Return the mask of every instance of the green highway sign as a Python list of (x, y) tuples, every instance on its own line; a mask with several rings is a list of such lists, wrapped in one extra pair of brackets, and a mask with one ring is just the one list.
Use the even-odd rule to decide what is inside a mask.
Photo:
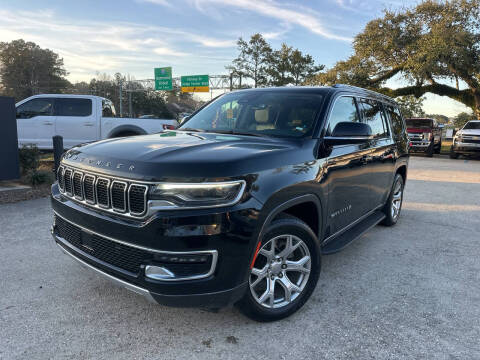
[(190, 76), (181, 76), (181, 88), (182, 92), (209, 92), (209, 75), (192, 75)]
[(172, 68), (170, 67), (165, 67), (161, 68), (155, 68), (154, 70), (155, 90), (162, 90), (169, 91), (173, 90), (172, 81)]

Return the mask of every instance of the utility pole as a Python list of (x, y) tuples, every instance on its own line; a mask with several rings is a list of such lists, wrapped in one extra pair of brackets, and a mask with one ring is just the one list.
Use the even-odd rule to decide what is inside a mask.
[(129, 91), (128, 94), (129, 110), (129, 117), (131, 118), (133, 117), (132, 104), (132, 91)]
[(120, 117), (123, 117), (123, 108), (122, 104), (123, 100), (122, 95), (122, 82), (120, 79), (119, 88), (119, 105)]

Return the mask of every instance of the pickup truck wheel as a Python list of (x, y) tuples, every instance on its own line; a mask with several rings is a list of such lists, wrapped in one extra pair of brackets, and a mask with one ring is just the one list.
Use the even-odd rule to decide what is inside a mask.
[(321, 262), (319, 246), (314, 233), (304, 222), (294, 217), (289, 217), (273, 221), (258, 246), (249, 275), (249, 281), (247, 291), (241, 300), (236, 304), (242, 313), (254, 320), (263, 322), (278, 320), (289, 316), (301, 308), (311, 295), (318, 281)]
[(426, 156), (429, 157), (433, 157), (434, 151), (434, 145), (435, 147), (433, 140), (427, 149), (426, 152)]
[(387, 226), (392, 226), (396, 224), (399, 218), (401, 210), (403, 199), (403, 195), (404, 183), (403, 178), (400, 174), (396, 174), (393, 184), (391, 192), (383, 210), (385, 214), (385, 219), (380, 224)]
[(125, 132), (121, 132), (112, 136), (112, 138), (126, 137), (139, 135), (138, 133), (131, 131), (123, 131)]
[(460, 155), (453, 150), (453, 145), (450, 149), (449, 157), (452, 159), (458, 159), (459, 156)]
[(440, 154), (441, 152), (441, 148), (442, 144), (441, 146), (441, 141), (440, 141), (437, 147), (436, 147), (434, 152), (436, 153), (434, 154)]

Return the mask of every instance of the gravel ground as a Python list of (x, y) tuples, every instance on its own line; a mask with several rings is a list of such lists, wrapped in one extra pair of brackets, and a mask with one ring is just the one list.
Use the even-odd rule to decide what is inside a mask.
[(79, 266), (57, 249), (49, 234), (51, 212), (48, 199), (39, 199), (12, 204), (0, 205), (0, 359), (92, 358), (97, 359), (343, 359), (479, 359), (480, 352), (480, 161), (442, 158), (412, 158), (401, 221), (393, 228), (377, 226), (340, 253), (324, 257), (323, 270), (316, 291), (301, 311), (289, 318), (278, 322), (263, 324), (250, 321), (233, 308), (228, 308), (215, 313), (194, 309), (177, 309), (151, 304), (138, 295), (117, 287), (90, 271)]

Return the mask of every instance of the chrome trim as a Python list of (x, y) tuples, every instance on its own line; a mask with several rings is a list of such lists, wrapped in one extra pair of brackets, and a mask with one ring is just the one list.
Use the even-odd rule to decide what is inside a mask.
[[(72, 177), (72, 190), (74, 198), (78, 200), (84, 200), (84, 192), (83, 185), (84, 173), (83, 173), (79, 171), (74, 171)], [(82, 192), (81, 196), (77, 196), (77, 195), (75, 192), (75, 174), (81, 174), (80, 183), (81, 192)]]
[[(64, 168), (63, 166), (59, 166), (57, 172), (57, 180), (59, 188), (62, 192), (64, 190), (64, 186), (62, 186), (62, 182), (64, 185)], [(60, 172), (61, 170), (61, 174)]]
[(134, 183), (142, 185), (154, 184), (158, 184), (160, 182), (156, 181), (149, 181), (139, 180), (113, 175), (108, 174), (82, 167), (78, 167), (67, 164), (63, 162), (62, 166), (68, 168), (81, 171), (98, 176), (103, 177), (109, 177), (114, 178), (117, 180), (121, 180), (126, 181), (130, 183)]
[[(162, 281), (180, 281), (198, 279), (208, 277), (213, 274), (216, 268), (217, 263), (218, 259), (218, 250), (201, 250), (184, 252), (180, 251), (167, 251), (155, 249), (150, 248), (139, 245), (133, 244), (104, 235), (77, 224), (71, 221), (60, 215), (55, 211), (53, 211), (55, 215), (67, 222), (76, 226), (82, 230), (88, 233), (99, 236), (111, 241), (127, 246), (150, 252), (173, 255), (188, 255), (190, 254), (195, 255), (204, 254), (208, 254), (212, 255), (212, 262), (211, 267), (208, 273), (204, 274), (187, 277), (171, 279), (165, 279)], [(69, 244), (74, 250), (78, 248), (76, 248)]]
[[(111, 201), (110, 200), (110, 179), (103, 177), (97, 177), (96, 181), (95, 182), (95, 188), (96, 204), (99, 208), (106, 209), (110, 208)], [(107, 205), (102, 204), (97, 200), (99, 199), (98, 194), (98, 181), (100, 180), (106, 180), (107, 182), (107, 186), (106, 184), (107, 190)]]
[(57, 242), (57, 245), (63, 252), (71, 257), (77, 261), (82, 265), (102, 275), (111, 281), (118, 285), (145, 297), (150, 301), (156, 303), (155, 299), (153, 297), (149, 291), (145, 289), (122, 280), (111, 275), (99, 269), (94, 267), (71, 253), (59, 244)]
[[(65, 194), (69, 195), (70, 197), (74, 197), (73, 192), (73, 176), (74, 170), (70, 168), (65, 168), (64, 172), (64, 180)], [(71, 174), (70, 177), (71, 192), (66, 191), (65, 180), (66, 176), (65, 173), (68, 171), (70, 171)]]
[[(84, 200), (87, 204), (91, 205), (95, 205), (96, 203), (96, 179), (95, 175), (87, 174), (85, 174), (82, 183), (84, 196)], [(87, 199), (85, 195), (86, 194), (85, 189), (85, 180), (88, 178), (93, 178), (92, 186), (93, 190), (92, 192), (93, 194), (93, 202)]]
[[(164, 200), (149, 200), (147, 206), (148, 210), (148, 214), (158, 211), (163, 210), (184, 210), (195, 209), (214, 208), (225, 207), (234, 205), (239, 202), (244, 193), (246, 186), (246, 182), (243, 180), (233, 180), (235, 181), (216, 182), (194, 183), (167, 183), (170, 185), (188, 185), (195, 184), (210, 185), (214, 186), (220, 184), (236, 184), (240, 183), (241, 187), (236, 197), (232, 201), (225, 203), (214, 205), (194, 206), (182, 207), (176, 206), (173, 202), (171, 206), (162, 205), (167, 202)], [(163, 183), (157, 183), (158, 186)]]
[(322, 245), (323, 246), (325, 245), (329, 242), (334, 238), (345, 232), (372, 214), (376, 211), (382, 208), (385, 205), (380, 205), (363, 215), (354, 221), (338, 231), (323, 240)]
[[(128, 209), (130, 214), (140, 217), (147, 213), (148, 204), (147, 201), (148, 190), (149, 188), (147, 185), (135, 183), (133, 183), (128, 186), (127, 196), (128, 200)], [(134, 212), (131, 210), (130, 203), (130, 193), (132, 186), (135, 186), (144, 187), (145, 191), (144, 192), (144, 210), (141, 212)]]
[[(113, 210), (117, 212), (124, 213), (127, 211), (127, 197), (128, 183), (127, 183), (123, 181), (114, 180), (111, 182), (110, 189), (110, 196), (111, 206)], [(123, 192), (124, 203), (124, 207), (122, 208), (115, 208), (113, 202), (113, 186), (116, 182), (117, 183), (125, 185)], [(145, 203), (146, 205), (146, 200)]]

